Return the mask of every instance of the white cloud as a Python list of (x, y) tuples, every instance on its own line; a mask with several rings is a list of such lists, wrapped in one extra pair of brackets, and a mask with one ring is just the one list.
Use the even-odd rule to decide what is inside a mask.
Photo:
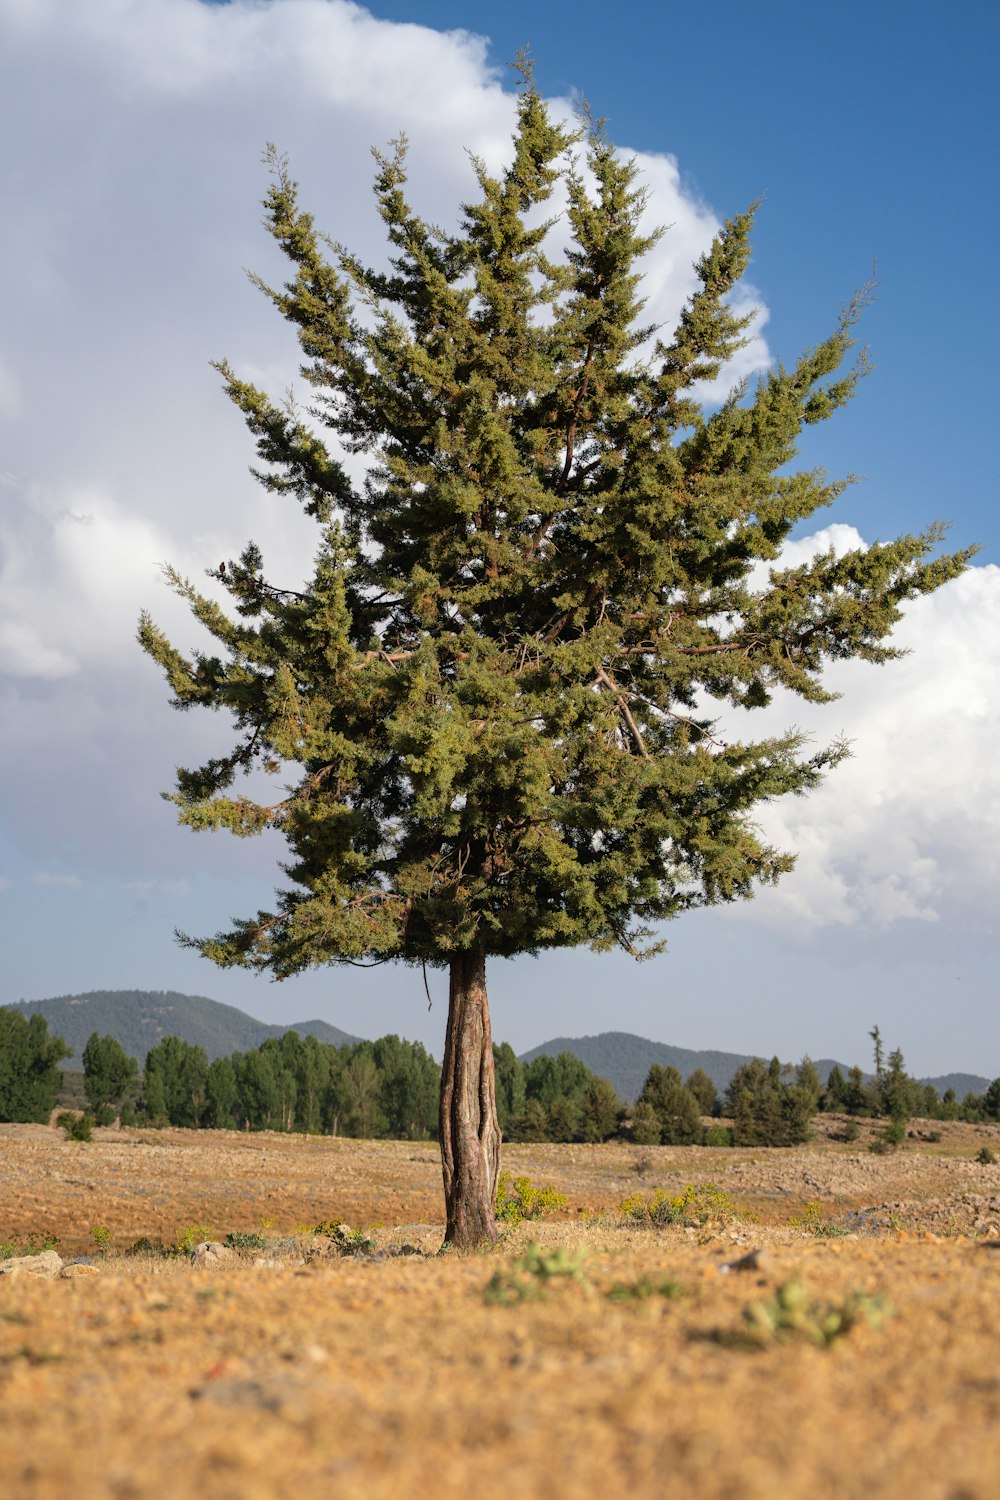
[(38, 871), (32, 877), (32, 883), (45, 887), (78, 889), (83, 883), (80, 878), (72, 874), (43, 871)]
[(11, 888), (12, 882), (10, 878), (6, 876), (0, 875), (0, 890), (5, 890)]
[[(852, 741), (852, 758), (832, 773), (817, 792), (764, 808), (759, 821), (771, 841), (800, 855), (795, 872), (739, 912), (739, 918), (805, 934), (822, 927), (873, 931), (909, 922), (934, 923), (946, 918), (961, 930), (991, 924), (1000, 892), (1000, 764), (994, 750), (1000, 736), (1000, 567), (974, 567), (937, 592), (909, 604), (893, 641), (911, 654), (879, 668), (857, 662), (832, 664), (824, 680), (843, 696), (834, 704), (812, 706), (784, 697), (769, 710), (744, 721), (747, 734), (797, 724), (820, 744), (842, 733)], [(832, 544), (845, 550), (861, 540), (850, 528), (831, 529), (795, 544), (797, 562)]]

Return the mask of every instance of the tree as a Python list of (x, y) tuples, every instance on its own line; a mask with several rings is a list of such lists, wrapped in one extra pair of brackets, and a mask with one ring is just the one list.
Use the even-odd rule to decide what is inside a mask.
[(654, 1112), (659, 1125), (661, 1143), (670, 1145), (693, 1144), (701, 1140), (702, 1131), (700, 1106), (693, 1093), (684, 1084), (676, 1067), (652, 1064), (638, 1102), (649, 1105)]
[(494, 1046), (495, 1094), (499, 1126), (503, 1134), (507, 1133), (509, 1124), (523, 1113), (526, 1099), (525, 1069), (510, 1044), (505, 1042)]
[(164, 1114), (171, 1125), (186, 1127), (198, 1127), (206, 1098), (208, 1062), (204, 1047), (191, 1044), (177, 1036), (166, 1036), (147, 1053), (144, 1072), (144, 1089), (148, 1111), (154, 1118)]
[(84, 1089), (87, 1100), (95, 1114), (121, 1104), (125, 1096), (137, 1085), (138, 1069), (135, 1059), (128, 1055), (118, 1040), (110, 1035), (100, 1036), (95, 1031), (89, 1038), (82, 1055), (84, 1070)]
[(981, 1100), (982, 1108), (985, 1118), (993, 1120), (1000, 1120), (1000, 1076), (991, 1082)]
[(622, 1109), (621, 1102), (612, 1084), (603, 1077), (593, 1076), (584, 1089), (580, 1106), (581, 1133), (585, 1141), (605, 1141), (616, 1133)]
[(757, 1145), (782, 1147), (798, 1144), (808, 1139), (815, 1099), (809, 1087), (790, 1080), (791, 1070), (774, 1057), (768, 1065), (756, 1058), (738, 1067), (727, 1089), (727, 1105), (734, 1122), (734, 1144), (741, 1146)]
[(701, 1115), (711, 1115), (715, 1106), (717, 1094), (715, 1081), (699, 1066), (691, 1073), (686, 1081), (686, 1087), (695, 1096)]
[[(853, 396), (865, 362), (844, 369), (865, 295), (853, 299), (829, 337), (708, 411), (698, 396), (740, 346), (749, 320), (734, 313), (730, 295), (748, 264), (753, 208), (728, 220), (697, 265), (698, 284), (673, 333), (642, 326), (639, 262), (658, 237), (639, 230), (646, 194), (597, 121), (586, 117), (575, 134), (552, 121), (524, 63), (512, 157), (497, 176), (475, 159), (476, 193), (450, 231), (427, 225), (406, 201), (405, 141), (377, 157), (375, 192), (391, 250), (388, 269), (372, 268), (319, 234), (282, 157), (271, 148), (266, 224), (292, 266), (284, 286), (257, 285), (297, 332), (311, 404), (277, 403), (222, 361), (217, 369), (256, 441), (263, 485), (302, 504), (319, 529), (315, 571), (299, 588), (268, 579), (256, 544), (208, 572), (234, 612), (171, 569), (167, 578), (215, 641), (186, 656), (143, 614), (139, 642), (165, 672), (176, 706), (228, 710), (236, 738), (199, 768), (180, 770), (174, 798), (182, 824), (250, 836), (273, 828), (288, 842), (287, 882), (271, 906), (212, 936), (185, 939), (212, 961), (290, 976), (321, 963), (439, 965), (450, 972), (439, 1116), (448, 1242), (464, 1249), (492, 1239), (500, 1145), (486, 976), (487, 959), (582, 944), (645, 956), (660, 949), (659, 925), (697, 907), (746, 898), (793, 867), (793, 857), (764, 843), (752, 819), (761, 801), (810, 790), (847, 751), (839, 742), (811, 753), (796, 731), (755, 740), (715, 722), (709, 700), (743, 711), (765, 706), (776, 688), (823, 701), (822, 668), (831, 657), (885, 662), (903, 602), (956, 576), (971, 554), (935, 557), (943, 529), (783, 567), (779, 550), (795, 526), (835, 500), (847, 482), (790, 469), (801, 429), (828, 417)], [(557, 240), (541, 215), (557, 184), (567, 200)], [(286, 778), (273, 797), (259, 795), (259, 773)], [(362, 482), (343, 458), (365, 454)]]
[(48, 1123), (61, 1080), (58, 1063), (72, 1053), (62, 1037), (49, 1037), (46, 1019), (37, 1013), (27, 1017), (18, 1008), (0, 1008), (0, 1122)]

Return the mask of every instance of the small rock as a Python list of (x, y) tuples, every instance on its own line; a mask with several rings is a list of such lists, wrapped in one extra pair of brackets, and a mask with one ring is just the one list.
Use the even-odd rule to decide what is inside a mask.
[(26, 1274), (41, 1278), (52, 1278), (59, 1274), (63, 1266), (62, 1258), (54, 1251), (49, 1250), (33, 1255), (16, 1257), (0, 1262), (0, 1276)]
[(210, 1265), (231, 1262), (235, 1257), (234, 1250), (218, 1242), (205, 1241), (193, 1247), (190, 1253), (190, 1258), (193, 1262)]
[(721, 1264), (718, 1269), (721, 1275), (733, 1272), (744, 1272), (761, 1270), (766, 1268), (767, 1256), (764, 1248), (758, 1247), (735, 1260)]
[(100, 1275), (98, 1268), (89, 1263), (73, 1262), (65, 1265), (59, 1273), (60, 1279), (73, 1279)]

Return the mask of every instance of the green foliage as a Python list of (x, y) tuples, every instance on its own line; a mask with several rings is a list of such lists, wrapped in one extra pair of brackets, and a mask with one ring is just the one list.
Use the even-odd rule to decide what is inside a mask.
[(64, 1131), (67, 1140), (86, 1143), (92, 1141), (93, 1119), (89, 1114), (70, 1111), (61, 1111), (56, 1118), (55, 1124)]
[(27, 1015), (18, 1007), (0, 1007), (0, 1122), (22, 1122), (47, 1124), (55, 1104), (60, 1082), (58, 1063), (71, 1052), (61, 1037), (49, 1037), (46, 1019), (38, 1014)]
[(619, 1212), (630, 1222), (639, 1225), (662, 1227), (678, 1224), (697, 1227), (725, 1225), (739, 1215), (737, 1208), (727, 1193), (711, 1183), (698, 1185), (688, 1184), (679, 1195), (672, 1195), (663, 1189), (658, 1189), (651, 1195), (637, 1193), (627, 1196), (619, 1205)]
[(991, 1082), (982, 1099), (982, 1107), (984, 1118), (992, 1120), (1000, 1120), (1000, 1076)]
[(997, 1161), (997, 1156), (989, 1147), (984, 1145), (979, 1150), (975, 1158), (976, 1162), (982, 1165), (994, 1165)]
[[(697, 1098), (683, 1083), (679, 1071), (671, 1066), (663, 1067), (655, 1063), (650, 1069), (637, 1105), (647, 1105), (652, 1111), (659, 1127), (659, 1141), (665, 1144), (678, 1145), (693, 1144), (702, 1140), (701, 1112)], [(635, 1139), (635, 1120), (633, 1116), (633, 1139)]]
[(810, 1123), (818, 1101), (813, 1082), (807, 1072), (804, 1083), (792, 1077), (792, 1069), (775, 1058), (768, 1064), (756, 1058), (737, 1069), (727, 1089), (727, 1111), (733, 1119), (733, 1136), (736, 1146), (791, 1146), (807, 1140), (810, 1133)]
[(112, 1236), (110, 1228), (105, 1225), (94, 1225), (90, 1231), (90, 1237), (96, 1252), (102, 1256), (107, 1255), (111, 1247)]
[(661, 1297), (667, 1299), (674, 1299), (683, 1295), (683, 1288), (680, 1283), (668, 1278), (656, 1279), (647, 1276), (630, 1283), (626, 1282), (615, 1282), (606, 1294), (609, 1301), (620, 1303), (631, 1302), (642, 1302), (654, 1297)]
[(695, 1098), (699, 1111), (703, 1115), (711, 1115), (717, 1101), (717, 1093), (716, 1086), (713, 1080), (703, 1068), (699, 1066), (693, 1070), (686, 1080), (686, 1088)]
[[(115, 1117), (114, 1108), (136, 1087), (138, 1080), (138, 1068), (135, 1059), (127, 1055), (120, 1043), (111, 1035), (99, 1036), (96, 1031), (91, 1034), (83, 1051), (84, 1083), (85, 1094), (99, 1124), (112, 1124)], [(110, 1110), (111, 1120), (106, 1118)]]
[(800, 1335), (821, 1347), (827, 1348), (861, 1322), (878, 1329), (891, 1312), (880, 1294), (871, 1295), (859, 1290), (853, 1290), (842, 1303), (817, 1302), (811, 1299), (803, 1283), (793, 1280), (777, 1288), (771, 1298), (749, 1304), (743, 1312), (747, 1338), (757, 1345)]
[(510, 1228), (515, 1228), (524, 1220), (537, 1220), (565, 1207), (568, 1200), (552, 1186), (535, 1187), (527, 1176), (513, 1178), (510, 1172), (502, 1171), (498, 1177), (496, 1204), (496, 1219)]
[(330, 1220), (326, 1220), (315, 1226), (314, 1234), (325, 1237), (340, 1254), (346, 1257), (355, 1257), (368, 1255), (374, 1252), (377, 1247), (375, 1238), (365, 1231), (353, 1228), (346, 1223)]
[[(176, 706), (226, 710), (235, 720), (232, 748), (179, 775), (173, 799), (184, 825), (249, 837), (272, 827), (288, 842), (287, 885), (265, 909), (193, 944), (212, 961), (289, 975), (316, 963), (388, 959), (445, 964), (456, 950), (502, 955), (582, 944), (646, 953), (659, 923), (696, 907), (745, 898), (792, 867), (791, 856), (760, 841), (753, 815), (761, 800), (809, 790), (846, 752), (838, 742), (811, 754), (801, 734), (719, 738), (701, 700), (741, 709), (763, 708), (777, 688), (822, 702), (824, 662), (853, 656), (879, 663), (897, 654), (886, 642), (905, 602), (960, 574), (971, 554), (937, 557), (941, 528), (789, 567), (778, 556), (792, 529), (837, 499), (845, 482), (791, 468), (801, 433), (850, 401), (865, 366), (846, 367), (865, 294), (854, 299), (826, 338), (708, 412), (697, 395), (741, 345), (748, 320), (733, 311), (733, 293), (749, 262), (753, 208), (728, 220), (696, 267), (697, 287), (672, 332), (643, 329), (639, 263), (656, 238), (641, 231), (645, 197), (634, 163), (619, 155), (593, 120), (574, 135), (552, 121), (526, 70), (510, 163), (494, 176), (474, 158), (475, 187), (454, 231), (433, 230), (408, 204), (404, 143), (376, 157), (375, 196), (392, 250), (389, 271), (371, 267), (318, 232), (281, 157), (271, 150), (266, 226), (291, 263), (284, 286), (258, 286), (297, 333), (313, 398), (308, 415), (273, 400), (223, 362), (217, 369), (256, 442), (264, 488), (300, 503), (319, 528), (314, 574), (295, 592), (270, 584), (253, 543), (210, 575), (232, 600), (230, 613), (175, 572), (170, 582), (215, 642), (186, 656), (144, 615), (139, 641), (164, 672)], [(566, 196), (564, 253), (549, 244), (543, 209), (558, 184)], [(288, 780), (283, 796), (258, 800), (237, 779), (259, 770)], [(362, 482), (345, 459), (362, 450), (368, 465)]]
[(180, 1230), (171, 1248), (173, 1253), (177, 1255), (190, 1254), (197, 1245), (213, 1239), (213, 1231), (208, 1225), (193, 1223)]
[(569, 1283), (586, 1284), (587, 1278), (585, 1268), (587, 1256), (585, 1251), (572, 1251), (564, 1247), (545, 1250), (530, 1242), (520, 1257), (515, 1260), (509, 1271), (497, 1270), (490, 1279), (483, 1291), (484, 1301), (505, 1305), (544, 1298), (553, 1282), (565, 1285)]
[(869, 1150), (875, 1154), (886, 1154), (896, 1150), (906, 1137), (906, 1120), (894, 1118), (874, 1137), (869, 1146)]
[(708, 1147), (731, 1147), (733, 1143), (733, 1135), (731, 1130), (720, 1124), (715, 1124), (707, 1128), (704, 1133), (703, 1144)]
[(800, 1228), (811, 1234), (821, 1237), (837, 1237), (845, 1235), (849, 1232), (841, 1226), (836, 1224), (824, 1213), (822, 1204), (818, 1199), (808, 1203), (800, 1214), (789, 1218), (789, 1226)]
[(57, 1249), (60, 1242), (56, 1236), (47, 1232), (42, 1234), (30, 1233), (25, 1240), (19, 1243), (12, 1240), (0, 1242), (0, 1261), (23, 1256), (39, 1255), (47, 1251)]
[(228, 1232), (222, 1243), (227, 1247), (239, 1251), (263, 1250), (266, 1246), (266, 1239), (263, 1233), (256, 1231), (237, 1231)]
[(147, 1113), (153, 1120), (165, 1116), (171, 1125), (186, 1127), (199, 1125), (206, 1100), (208, 1061), (203, 1047), (188, 1043), (176, 1036), (166, 1036), (147, 1054), (144, 1072), (144, 1093)]

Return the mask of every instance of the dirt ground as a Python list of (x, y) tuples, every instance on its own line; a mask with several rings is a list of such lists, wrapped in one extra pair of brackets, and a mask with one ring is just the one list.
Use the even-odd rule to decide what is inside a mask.
[[(73, 1277), (0, 1276), (0, 1491), (6, 1500), (189, 1500), (262, 1500), (303, 1494), (362, 1500), (408, 1497), (695, 1497), (699, 1500), (853, 1500), (878, 1494), (915, 1500), (993, 1500), (1000, 1486), (1000, 1167), (974, 1161), (984, 1143), (1000, 1154), (1000, 1127), (917, 1125), (901, 1151), (885, 1157), (837, 1140), (834, 1120), (812, 1144), (789, 1151), (571, 1146), (505, 1146), (504, 1166), (568, 1195), (562, 1215), (517, 1229), (495, 1253), (464, 1258), (435, 1255), (443, 1234), (439, 1164), (433, 1145), (207, 1132), (97, 1131), (92, 1145), (70, 1143), (46, 1127), (0, 1126), (0, 1242), (58, 1239), (58, 1255), (93, 1259)], [(616, 1212), (625, 1195), (713, 1182), (739, 1210), (729, 1220), (636, 1229)], [(170, 1243), (196, 1225), (220, 1240), (230, 1231), (262, 1231), (268, 1245), (213, 1266), (125, 1251), (141, 1236)], [(313, 1253), (323, 1241), (301, 1232), (324, 1219), (370, 1227), (377, 1253), (353, 1260)], [(515, 1265), (534, 1239), (546, 1264), (576, 1273), (545, 1277)], [(855, 1308), (858, 1321), (837, 1338), (829, 1310)], [(780, 1300), (800, 1327), (772, 1335)], [(756, 1247), (763, 1253), (750, 1269), (721, 1270)], [(483, 1295), (495, 1276), (504, 1302)]]

